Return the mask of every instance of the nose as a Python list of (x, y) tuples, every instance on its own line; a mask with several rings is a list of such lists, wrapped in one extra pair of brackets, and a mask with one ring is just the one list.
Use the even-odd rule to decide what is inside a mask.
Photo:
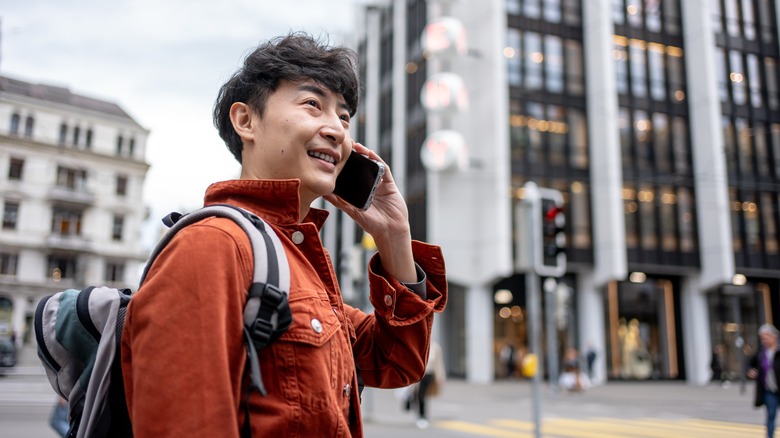
[(346, 138), (347, 130), (343, 125), (341, 119), (336, 115), (330, 117), (323, 125), (320, 130), (320, 135), (330, 140), (336, 145), (342, 144)]

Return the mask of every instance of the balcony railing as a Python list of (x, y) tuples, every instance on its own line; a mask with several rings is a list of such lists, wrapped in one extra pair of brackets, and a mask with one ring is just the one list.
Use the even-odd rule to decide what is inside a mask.
[(47, 245), (49, 249), (84, 252), (91, 249), (92, 245), (90, 240), (80, 235), (65, 235), (54, 233), (48, 236), (47, 241)]
[(94, 192), (86, 190), (74, 190), (66, 187), (56, 186), (50, 189), (49, 195), (50, 199), (57, 201), (74, 204), (83, 205), (92, 205), (95, 201), (95, 196)]

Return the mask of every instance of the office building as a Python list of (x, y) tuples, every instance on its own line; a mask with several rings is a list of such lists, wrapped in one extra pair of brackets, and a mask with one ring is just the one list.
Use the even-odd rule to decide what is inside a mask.
[[(498, 354), (504, 344), (514, 343), (521, 356), (529, 347), (529, 281), (524, 243), (530, 234), (524, 220), (528, 182), (561, 192), (565, 203), (568, 264), (564, 275), (545, 291), (537, 291), (547, 312), (539, 338), (553, 331), (557, 358), (569, 347), (596, 350), (596, 379), (683, 379), (695, 384), (708, 383), (713, 350), (720, 349), (727, 377), (737, 378), (743, 357), (757, 349), (757, 327), (780, 316), (780, 259), (778, 239), (780, 216), (780, 96), (778, 88), (778, 2), (771, 0), (459, 0), (386, 0), (362, 7), (355, 44), (360, 55), (365, 94), (355, 137), (378, 151), (387, 160), (409, 203), (413, 237), (442, 245), (448, 266), (451, 298), (435, 332), (444, 346), (449, 374), (484, 383), (504, 375)], [(461, 106), (449, 112), (427, 110), (419, 97), (428, 86)], [(446, 167), (426, 169), (421, 158), (422, 145), (458, 156)], [(425, 143), (441, 131), (456, 132), (464, 142), (464, 149), (447, 141)], [(439, 81), (443, 72), (459, 77), (468, 97), (456, 89), (458, 80)], [(444, 57), (436, 50), (465, 43)], [(361, 236), (345, 235), (348, 243)]]

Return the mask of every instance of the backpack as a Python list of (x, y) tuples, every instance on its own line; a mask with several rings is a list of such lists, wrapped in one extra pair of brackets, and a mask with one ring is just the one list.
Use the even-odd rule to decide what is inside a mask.
[[(38, 303), (34, 319), (34, 327), (39, 356), (51, 385), (55, 392), (68, 401), (70, 427), (67, 437), (132, 437), (132, 430), (125, 400), (120, 357), (122, 331), (128, 303), (132, 298), (129, 289), (88, 286), (81, 290), (69, 289), (44, 298)], [(290, 281), (289, 265), (281, 242), (273, 230), (259, 217), (240, 208), (228, 205), (216, 205), (202, 208), (187, 214), (172, 213), (162, 220), (170, 228), (155, 247), (139, 281), (141, 286), (154, 261), (179, 230), (206, 217), (218, 216), (232, 219), (247, 233), (252, 247), (254, 263), (253, 280), (244, 310), (244, 338), (248, 356), (246, 372), (249, 376), (249, 390), (256, 389), (262, 394), (266, 394), (261, 378), (257, 351), (284, 333), (292, 321), (287, 298)], [(244, 437), (250, 435), (248, 411), (243, 430)]]

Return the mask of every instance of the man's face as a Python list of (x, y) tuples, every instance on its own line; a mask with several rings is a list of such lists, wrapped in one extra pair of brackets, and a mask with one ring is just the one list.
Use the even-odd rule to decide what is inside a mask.
[(275, 92), (270, 95), (266, 103), (263, 116), (252, 114), (254, 144), (245, 144), (242, 177), (265, 179), (301, 179), (300, 193), (302, 205), (308, 205), (317, 198), (331, 193), (334, 189), (336, 178), (351, 151), (353, 142), (348, 132), (350, 115), (343, 97), (312, 81), (298, 82), (283, 81)]

